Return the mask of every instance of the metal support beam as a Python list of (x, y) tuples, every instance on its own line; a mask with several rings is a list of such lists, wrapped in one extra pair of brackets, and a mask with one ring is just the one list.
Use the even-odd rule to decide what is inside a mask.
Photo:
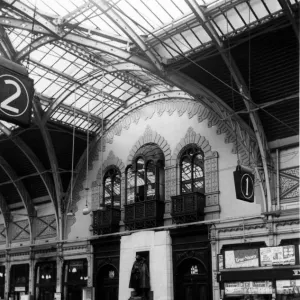
[(36, 211), (34, 207), (33, 203), (27, 190), (23, 184), (22, 181), (18, 180), (18, 177), (11, 166), (8, 164), (4, 158), (0, 156), (0, 165), (11, 181), (18, 193), (23, 203), (25, 210), (26, 208), (27, 216), (26, 214), (29, 224), (30, 236), (30, 240), (32, 243), (33, 239), (33, 232), (32, 228), (33, 224), (33, 220), (32, 216), (36, 216)]
[(57, 26), (51, 23), (48, 19), (41, 15), (38, 11), (33, 9), (30, 7), (19, 1), (11, 0), (2, 0), (2, 2), (20, 13), (28, 18), (32, 20), (34, 19), (36, 23), (37, 22), (48, 31), (56, 36), (59, 35), (59, 31)]
[(161, 73), (165, 70), (164, 69), (161, 63), (158, 58), (153, 52), (145, 43), (140, 37), (126, 22), (114, 9), (107, 4), (105, 0), (90, 0), (91, 4), (92, 3), (100, 10), (110, 19), (114, 22), (114, 24), (128, 36), (132, 41), (135, 44), (141, 49), (150, 60), (155, 67), (158, 72)]
[(5, 30), (3, 26), (0, 25), (0, 44), (5, 51), (5, 53), (8, 59), (12, 60), (15, 55), (15, 50)]
[(62, 239), (62, 216), (61, 209), (63, 193), (63, 188), (61, 178), (59, 173), (59, 169), (57, 159), (53, 145), (51, 139), (49, 132), (46, 126), (45, 127), (41, 120), (40, 111), (41, 109), (39, 105), (36, 101), (32, 101), (33, 105), (33, 110), (37, 125), (39, 126), (47, 151), (49, 160), (51, 166), (53, 179), (55, 188), (56, 198), (57, 202), (56, 207), (58, 207), (59, 225), (58, 230), (59, 234), (59, 238)]
[(278, 0), (286, 16), (290, 22), (291, 24), (297, 39), (298, 39), (298, 44), (300, 41), (299, 32), (299, 28), (297, 24), (295, 18), (293, 10), (292, 12), (292, 7), (290, 1), (288, 0)]
[(11, 219), (11, 213), (6, 201), (3, 195), (0, 192), (0, 209), (4, 219), (6, 230), (6, 236), (7, 234), (7, 230), (9, 226), (9, 223)]
[(265, 207), (271, 207), (271, 194), (270, 181), (267, 158), (268, 148), (267, 140), (262, 126), (259, 118), (256, 112), (252, 111), (255, 107), (255, 106), (251, 98), (251, 95), (235, 62), (228, 51), (226, 52), (223, 46), (223, 44), (214, 28), (210, 23), (205, 14), (203, 8), (200, 7), (195, 0), (185, 0), (185, 1), (197, 18), (202, 26), (210, 37), (216, 46), (220, 53), (238, 88), (243, 98), (245, 106), (249, 112), (250, 119), (254, 130), (259, 148), (264, 169), (265, 180), (267, 195), (267, 199), (268, 205)]

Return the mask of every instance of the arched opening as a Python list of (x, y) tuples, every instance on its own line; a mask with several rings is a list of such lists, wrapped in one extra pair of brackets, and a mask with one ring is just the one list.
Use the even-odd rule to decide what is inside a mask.
[(117, 270), (113, 265), (107, 264), (100, 268), (97, 274), (96, 280), (95, 299), (108, 300), (118, 300), (118, 294), (119, 278), (119, 274)]
[(207, 271), (203, 263), (199, 260), (195, 258), (188, 258), (183, 261), (180, 264), (177, 268), (177, 272), (175, 274), (175, 300), (208, 300), (210, 295), (209, 286), (209, 276)]

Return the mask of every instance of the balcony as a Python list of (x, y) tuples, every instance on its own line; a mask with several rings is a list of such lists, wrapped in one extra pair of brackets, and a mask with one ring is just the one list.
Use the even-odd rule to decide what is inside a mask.
[(104, 210), (98, 210), (93, 212), (93, 234), (95, 235), (99, 235), (111, 233), (119, 231), (119, 224), (121, 216), (121, 214), (120, 209), (110, 207), (106, 206)]
[(164, 206), (164, 202), (160, 200), (147, 200), (145, 201), (137, 202), (129, 204), (124, 205), (125, 213), (125, 217), (124, 222), (127, 230), (131, 230), (149, 228), (155, 227), (163, 225)]
[(204, 216), (205, 198), (204, 194), (197, 192), (192, 192), (194, 193), (189, 193), (175, 196), (171, 196), (172, 202), (171, 214), (173, 222), (177, 224), (195, 222), (204, 220)]

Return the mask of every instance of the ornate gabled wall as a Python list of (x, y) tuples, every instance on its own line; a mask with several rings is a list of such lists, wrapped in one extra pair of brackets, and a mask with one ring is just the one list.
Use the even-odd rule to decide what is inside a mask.
[[(168, 174), (170, 167), (176, 169), (177, 160), (176, 155), (180, 153), (180, 148), (189, 143), (196, 143), (201, 146), (206, 159), (212, 159), (209, 163), (205, 163), (206, 168), (211, 170), (210, 186), (206, 184), (206, 189), (210, 189), (210, 202), (215, 207), (210, 210), (206, 210), (207, 214), (206, 219), (225, 218), (250, 215), (259, 215), (262, 209), (260, 189), (257, 184), (255, 193), (256, 197), (254, 204), (241, 201), (236, 199), (233, 178), (233, 173), (237, 164), (236, 148), (232, 136), (228, 138), (221, 125), (207, 112), (197, 108), (193, 102), (185, 101), (177, 101), (177, 105), (171, 106), (157, 104), (155, 110), (152, 103), (143, 107), (138, 113), (134, 111), (126, 119), (120, 121), (107, 132), (105, 139), (105, 150), (103, 154), (103, 173), (101, 166), (102, 156), (100, 151), (91, 165), (91, 169), (88, 175), (88, 184), (89, 188), (88, 203), (95, 210), (99, 204), (99, 182), (104, 171), (110, 164), (114, 164), (120, 169), (122, 176), (122, 203), (124, 203), (124, 172), (135, 152), (139, 147), (148, 142), (154, 142), (163, 150), (165, 157), (166, 183), (166, 211), (165, 218), (168, 218), (168, 202), (171, 196), (178, 193), (178, 177), (175, 172), (173, 176)], [(68, 239), (84, 237), (90, 235), (89, 227), (91, 223), (91, 216), (83, 216), (82, 211), (86, 201), (83, 187), (87, 184), (83, 181), (81, 185), (82, 189), (79, 193), (79, 200), (76, 204), (78, 209), (75, 216), (74, 223), (69, 229)], [(214, 183), (217, 179), (217, 187), (211, 188)], [(214, 173), (216, 166), (217, 161), (218, 173)]]

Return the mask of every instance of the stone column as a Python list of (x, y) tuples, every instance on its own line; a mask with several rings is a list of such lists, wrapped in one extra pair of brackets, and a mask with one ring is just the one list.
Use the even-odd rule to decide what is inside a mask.
[(63, 244), (61, 243), (57, 243), (57, 252), (56, 265), (57, 269), (56, 286), (56, 292), (58, 293), (62, 293), (63, 274), (63, 261), (64, 263), (63, 254)]
[(177, 176), (176, 171), (177, 173), (177, 169), (175, 165), (167, 167), (165, 167), (165, 213), (164, 218), (170, 218), (171, 206), (171, 196), (173, 196), (177, 194), (177, 179), (176, 181)]

